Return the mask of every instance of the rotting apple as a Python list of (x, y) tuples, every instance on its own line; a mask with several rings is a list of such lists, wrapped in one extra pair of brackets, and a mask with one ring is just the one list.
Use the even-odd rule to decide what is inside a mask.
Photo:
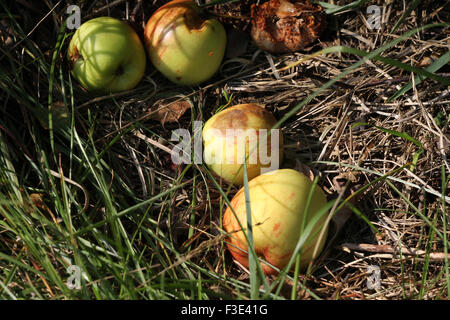
[(312, 3), (308, 0), (271, 0), (260, 4), (252, 4), (251, 9), (252, 26), (251, 35), (257, 46), (263, 50), (273, 53), (288, 53), (302, 50), (316, 41), (326, 28), (326, 16), (322, 7), (318, 4)]
[(145, 45), (150, 59), (157, 70), (174, 83), (182, 85), (193, 85), (201, 83), (211, 78), (219, 68), (226, 49), (226, 32), (219, 20), (203, 18), (203, 11), (192, 0), (174, 0), (161, 7), (151, 16), (146, 25), (144, 33)]
[(84, 23), (77, 29), (70, 42), (68, 52), (68, 58), (70, 62), (72, 75), (89, 91), (104, 92), (117, 92), (132, 89), (137, 85), (144, 75), (146, 64), (146, 56), (144, 46), (135, 31), (126, 23), (114, 18), (108, 17), (99, 17), (90, 20)]
[[(326, 197), (319, 186), (315, 185), (306, 217), (305, 216), (305, 209), (307, 201), (313, 182), (303, 174), (293, 169), (279, 169), (279, 170), (258, 176), (249, 182), (249, 193), (252, 223), (253, 241), (256, 254), (264, 260), (281, 270), (287, 265), (294, 251), (301, 234), (303, 219), (305, 228), (314, 216), (318, 215), (327, 203)], [(247, 231), (247, 217), (244, 188), (241, 188), (231, 201), (231, 205), (236, 215), (232, 211), (229, 206), (226, 210), (223, 217), (223, 227), (229, 235), (227, 246), (233, 257), (244, 266), (248, 268), (248, 244), (237, 219), (239, 219), (243, 229)], [(300, 268), (302, 269), (320, 253), (324, 246), (328, 228), (324, 225), (329, 212), (324, 212), (318, 219), (300, 251)], [(261, 267), (265, 274), (276, 274), (277, 270), (262, 262)], [(319, 243), (320, 231), (323, 227), (327, 228)]]
[(283, 157), (283, 136), (280, 129), (271, 129), (277, 122), (273, 114), (260, 105), (251, 103), (236, 105), (225, 109), (212, 116), (205, 124), (202, 133), (204, 148), (204, 158), (205, 162), (213, 172), (228, 182), (242, 186), (244, 169), (243, 165), (245, 156), (248, 176), (249, 180), (265, 172), (278, 169)]

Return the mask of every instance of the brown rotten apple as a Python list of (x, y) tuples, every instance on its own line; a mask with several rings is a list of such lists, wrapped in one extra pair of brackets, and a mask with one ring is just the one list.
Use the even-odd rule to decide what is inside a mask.
[(256, 44), (263, 50), (273, 53), (287, 53), (301, 50), (308, 46), (317, 40), (326, 27), (326, 17), (322, 7), (317, 4), (311, 4), (309, 0), (271, 0), (259, 5), (254, 3), (251, 8), (252, 24), (251, 35)]
[(148, 54), (154, 66), (165, 76), (174, 83), (182, 85), (194, 85), (205, 81), (212, 77), (218, 70), (224, 55), (226, 44), (226, 32), (220, 22), (215, 19), (203, 19), (201, 10), (192, 0), (173, 0), (160, 8), (151, 16), (146, 25), (144, 33), (145, 42)]
[[(320, 187), (316, 185), (313, 192), (307, 215), (305, 217), (305, 209), (308, 197), (313, 184), (311, 180), (303, 174), (291, 169), (281, 169), (258, 176), (249, 182), (249, 193), (252, 221), (253, 240), (255, 251), (261, 258), (277, 268), (282, 269), (287, 265), (293, 253), (302, 232), (315, 216), (318, 219), (301, 249), (300, 265), (302, 269), (320, 253), (324, 246), (326, 238), (326, 234), (319, 240), (320, 231), (324, 226), (327, 215), (326, 209), (322, 209), (327, 203), (326, 197)], [(227, 246), (233, 257), (244, 266), (248, 268), (248, 245), (244, 234), (238, 222), (239, 219), (243, 229), (247, 231), (247, 217), (244, 188), (241, 188), (231, 201), (231, 205), (235, 211), (236, 217), (229, 206), (226, 210), (223, 219), (223, 227), (229, 234)], [(260, 263), (265, 274), (277, 274), (276, 270), (267, 264)], [(304, 220), (304, 229), (301, 228)]]

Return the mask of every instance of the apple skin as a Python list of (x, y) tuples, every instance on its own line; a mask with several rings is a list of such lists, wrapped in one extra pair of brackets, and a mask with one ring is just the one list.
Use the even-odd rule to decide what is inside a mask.
[(145, 44), (149, 57), (156, 69), (172, 82), (181, 85), (195, 85), (210, 79), (218, 70), (224, 55), (226, 47), (226, 33), (224, 28), (218, 20), (214, 19), (205, 20), (200, 16), (201, 10), (194, 1), (186, 0), (174, 0), (161, 7), (151, 16), (146, 25), (144, 33)]
[[(294, 251), (300, 236), (302, 223), (306, 204), (310, 190), (313, 184), (311, 180), (303, 174), (293, 169), (280, 169), (257, 177), (249, 182), (249, 194), (251, 206), (254, 246), (257, 255), (281, 270), (286, 266)], [(247, 242), (239, 224), (229, 206), (223, 215), (223, 227), (229, 235), (227, 246), (234, 259), (240, 262), (243, 266), (248, 267), (248, 254), (236, 248), (248, 251)], [(300, 263), (301, 271), (320, 253), (324, 246), (326, 239), (326, 233), (319, 244), (316, 256), (312, 256), (320, 231), (313, 238), (312, 236), (324, 226), (328, 214), (324, 214), (315, 225), (312, 233), (301, 250)], [(244, 188), (241, 188), (230, 202), (243, 228), (247, 230), (247, 224)], [(311, 219), (327, 202), (325, 195), (318, 185), (316, 185), (305, 222), (305, 227)], [(277, 270), (264, 263), (260, 263), (263, 271), (266, 275), (277, 274)]]
[(108, 17), (98, 17), (84, 23), (77, 29), (70, 42), (68, 52), (68, 58), (71, 64), (71, 74), (89, 91), (105, 93), (122, 91), (131, 89), (135, 87), (143, 77), (146, 66), (146, 57), (145, 50), (141, 41), (135, 31), (125, 23), (114, 18)]
[[(252, 145), (249, 140), (242, 140), (234, 139), (234, 145), (230, 147), (226, 141), (226, 132), (229, 128), (234, 130), (243, 129), (243, 137), (245, 134), (245, 130), (254, 129), (258, 133), (260, 129), (266, 129), (267, 133), (277, 122), (273, 114), (257, 104), (250, 103), (248, 104), (241, 104), (229, 107), (217, 113), (208, 120), (205, 124), (202, 132), (202, 136), (204, 147), (204, 159), (209, 168), (217, 175), (226, 181), (238, 185), (243, 185), (243, 158), (238, 160), (238, 148), (242, 148), (243, 141), (245, 141), (245, 155), (248, 156)], [(271, 167), (272, 163), (262, 164), (259, 157), (254, 161), (249, 158), (246, 160), (248, 181), (261, 174), (263, 169)], [(278, 151), (278, 164), (281, 164), (283, 157), (283, 136), (280, 129), (279, 132), (278, 148), (274, 150)], [(270, 151), (272, 145), (270, 136), (263, 140), (267, 142), (268, 157), (272, 155)], [(259, 147), (254, 151), (259, 154)], [(227, 164), (227, 158), (231, 160)]]

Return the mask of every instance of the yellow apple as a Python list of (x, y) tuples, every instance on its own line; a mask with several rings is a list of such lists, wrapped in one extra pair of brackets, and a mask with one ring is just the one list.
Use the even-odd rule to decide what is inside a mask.
[(204, 149), (204, 158), (205, 162), (213, 172), (228, 182), (243, 186), (243, 164), (245, 155), (248, 176), (249, 180), (265, 172), (278, 169), (283, 157), (283, 136), (279, 129), (270, 130), (277, 122), (274, 116), (260, 105), (251, 103), (237, 105), (225, 109), (217, 113), (205, 123), (202, 134)]
[(144, 33), (145, 45), (150, 59), (157, 70), (174, 83), (182, 85), (194, 85), (206, 81), (214, 75), (219, 68), (225, 52), (226, 44), (226, 33), (224, 28), (217, 19), (203, 19), (202, 10), (191, 0), (173, 0), (161, 7), (151, 16), (146, 25)]
[[(319, 217), (320, 211), (327, 203), (326, 196), (317, 184), (314, 189), (308, 211), (305, 217), (305, 207), (313, 182), (303, 174), (293, 169), (281, 169), (276, 171), (260, 175), (249, 182), (249, 195), (252, 221), (253, 241), (256, 254), (264, 260), (281, 270), (287, 265), (294, 251), (302, 232), (316, 215), (318, 219), (301, 249), (300, 265), (302, 269), (320, 253), (324, 246), (326, 238), (326, 232), (318, 243), (321, 228), (328, 228), (324, 224), (327, 217), (328, 211)], [(246, 232), (247, 228), (247, 217), (244, 188), (241, 188), (231, 201), (231, 205), (235, 211), (236, 217), (228, 206), (223, 217), (223, 227), (229, 235), (227, 246), (233, 257), (244, 266), (248, 268), (248, 245), (244, 234), (239, 224), (238, 219)], [(267, 264), (261, 263), (264, 274), (277, 274), (276, 270)], [(304, 219), (304, 229), (301, 228)]]

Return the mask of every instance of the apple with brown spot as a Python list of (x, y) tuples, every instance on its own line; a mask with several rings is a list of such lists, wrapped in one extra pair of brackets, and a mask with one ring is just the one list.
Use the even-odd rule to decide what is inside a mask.
[[(293, 169), (281, 169), (258, 176), (249, 182), (249, 192), (252, 221), (253, 241), (256, 254), (264, 260), (281, 270), (287, 265), (294, 251), (302, 232), (315, 216), (321, 214), (321, 210), (327, 203), (326, 196), (317, 184), (314, 189), (308, 211), (305, 217), (305, 209), (307, 201), (313, 182), (303, 174)], [(231, 201), (231, 205), (235, 211), (236, 217), (229, 206), (226, 210), (223, 217), (223, 227), (229, 235), (227, 245), (234, 259), (248, 268), (248, 246), (245, 236), (237, 219), (241, 222), (242, 228), (247, 229), (247, 217), (244, 188), (241, 188)], [(328, 212), (325, 212), (319, 217), (301, 250), (300, 263), (300, 268), (304, 269), (308, 263), (315, 259), (324, 247), (327, 231), (325, 224)], [(277, 270), (264, 263), (260, 263), (264, 274), (277, 274)], [(319, 239), (321, 228), (326, 228), (324, 235)], [(305, 224), (302, 230), (303, 219)]]
[(225, 52), (226, 44), (226, 33), (224, 28), (218, 20), (205, 18), (204, 11), (191, 0), (173, 0), (161, 7), (151, 16), (146, 25), (144, 32), (145, 45), (150, 59), (157, 70), (174, 83), (181, 85), (193, 85), (201, 83), (212, 77), (219, 68)]
[(243, 185), (243, 165), (245, 156), (249, 180), (267, 171), (278, 169), (283, 159), (283, 138), (281, 130), (275, 129), (271, 130), (277, 121), (271, 112), (267, 110), (261, 105), (249, 103), (229, 107), (215, 114), (205, 123), (202, 134), (204, 149), (204, 160), (211, 170), (220, 177), (229, 182), (239, 185)]

